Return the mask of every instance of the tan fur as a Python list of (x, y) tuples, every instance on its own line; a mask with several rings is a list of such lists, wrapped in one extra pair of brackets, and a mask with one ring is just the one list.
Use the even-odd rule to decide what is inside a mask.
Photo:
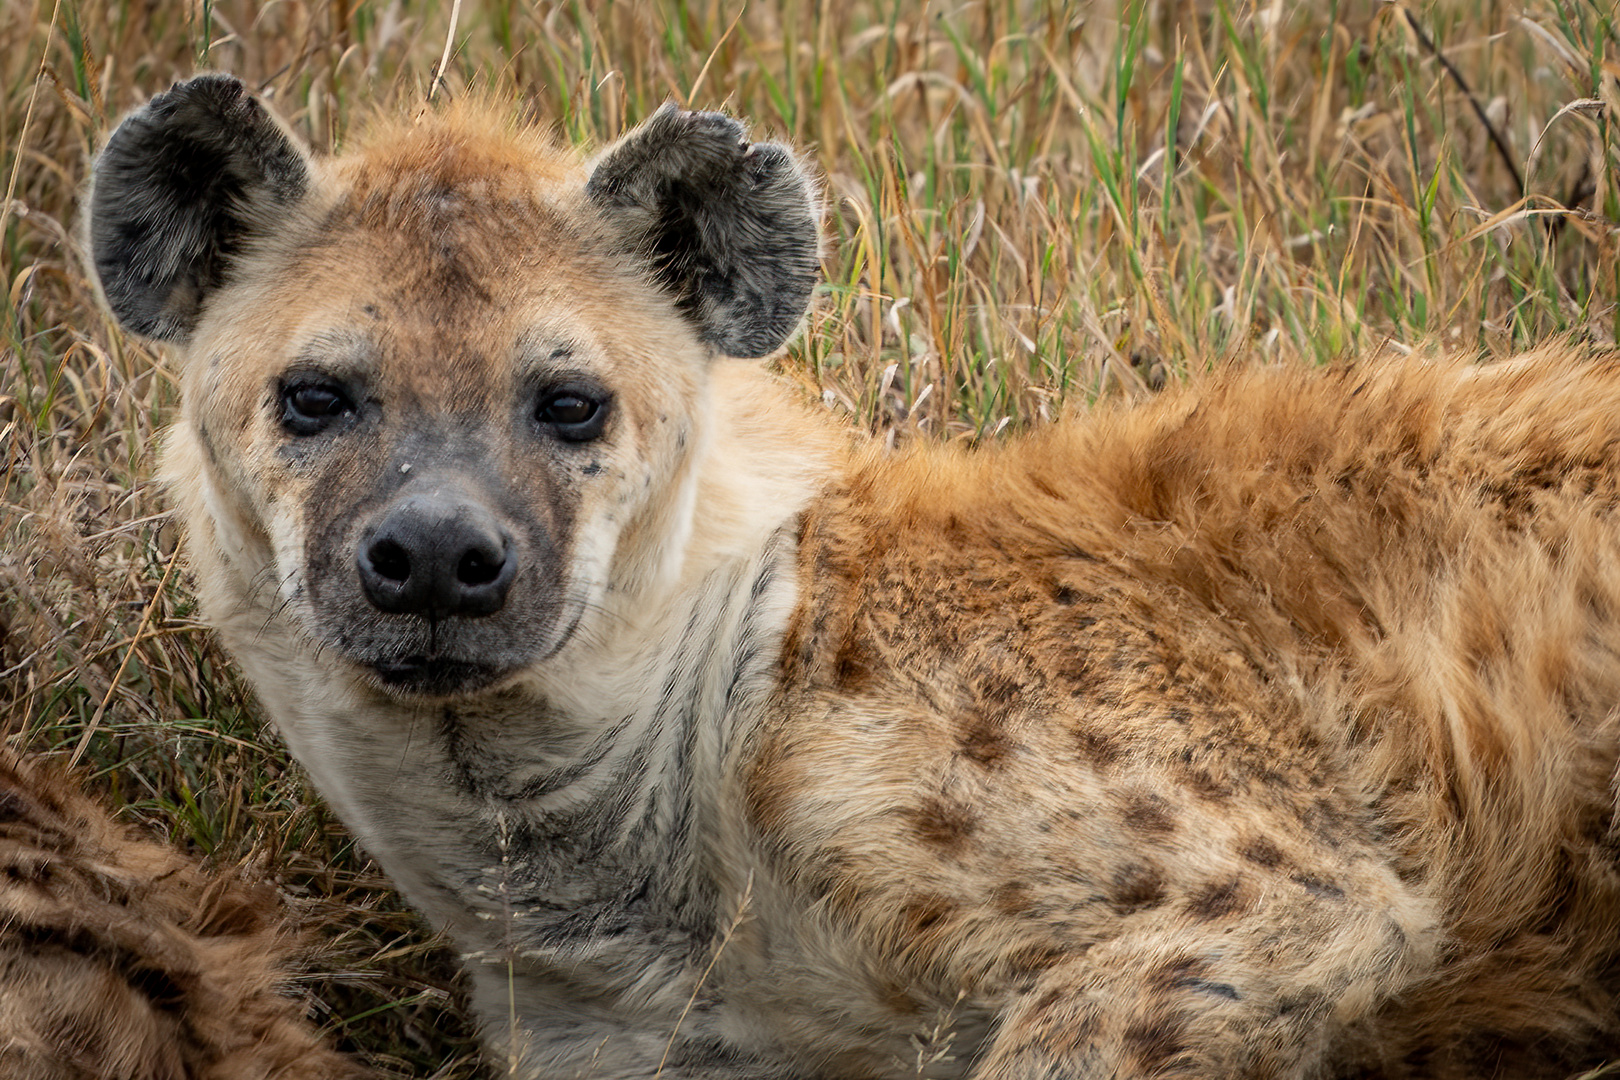
[[(1283, 985), (1320, 950), (1386, 949), (1388, 933), (1432, 944), (1367, 988), (1349, 1044), (1385, 1070), (1419, 1054), (1419, 1075), (1466, 1075), (1505, 1059), (1520, 1074), (1555, 1075), (1616, 1035), (1615, 703), (1620, 699), (1619, 364), (1552, 346), (1500, 370), (1410, 359), (1331, 373), (1238, 370), (1133, 409), (1107, 408), (1002, 448), (968, 454), (926, 447), (896, 460), (868, 453), (807, 516), (802, 603), (785, 647), (784, 704), (749, 784), (757, 819), (799, 857), (790, 864), (808, 885), (826, 866), (828, 900), (939, 985), (1067, 987), (1079, 998), (1125, 923), (1085, 916), (1087, 901), (1149, 930), (1142, 955), (1119, 959), (1147, 1016), (1161, 993), (1140, 980), (1157, 963), (1196, 967), (1214, 906), (1228, 950), (1279, 933), (1283, 919), (1305, 919), (1312, 956), (1267, 946), (1264, 975)], [(1324, 889), (1375, 899), (1383, 921), (1338, 919)], [(1076, 895), (1075, 866), (1103, 896)], [(1364, 1007), (1398, 989), (1398, 1004), (1381, 1013)], [(1210, 1052), (1182, 1036), (1170, 1040), (1185, 1053)], [(1029, 1039), (1073, 1038), (1030, 1025)]]
[(371, 1073), (323, 1045), (295, 1002), (277, 992), (298, 952), (271, 888), (232, 875), (208, 874), (167, 847), (136, 838), (60, 776), (0, 754), (0, 1074), (10, 1080), (359, 1080)]
[[(1138, 406), (1108, 406), (992, 448), (884, 451), (859, 444), (760, 371), (717, 357), (582, 194), (588, 172), (569, 156), (462, 113), (386, 131), (347, 158), (317, 163), (310, 195), (242, 254), (232, 282), (209, 302), (187, 348), (184, 413), (166, 455), (207, 609), (297, 755), (361, 840), (468, 955), (487, 1036), (533, 1075), (688, 1078), (1227, 1076), (1560, 1076), (1603, 1061), (1620, 1033), (1614, 773), (1620, 693), (1620, 362), (1557, 344), (1496, 368), (1414, 357), (1331, 371), (1234, 369)], [(496, 646), (529, 650), (493, 684), (440, 695), (389, 690), (351, 640), (407, 621), (317, 599), (354, 575), (356, 524), (427, 466), (439, 487), (536, 517), (526, 562), (561, 584)], [(615, 420), (597, 442), (564, 447), (523, 432), (524, 378), (561, 353), (614, 393)], [(277, 420), (276, 381), (301, 364), (364, 387), (366, 414), (324, 441), (290, 437)], [(508, 625), (506, 612), (435, 633)]]

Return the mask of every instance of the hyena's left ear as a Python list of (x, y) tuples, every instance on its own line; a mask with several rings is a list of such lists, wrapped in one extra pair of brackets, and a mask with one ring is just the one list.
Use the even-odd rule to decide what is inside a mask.
[(303, 197), (309, 185), (308, 157), (240, 81), (228, 75), (209, 74), (176, 84), (127, 117), (113, 134), (95, 163), (88, 234), (95, 269), (110, 307), (125, 328), (148, 337), (181, 341), (189, 337), (212, 291), (225, 282), (234, 256), (253, 232), (272, 227), (277, 216)]
[(623, 237), (651, 261), (658, 280), (673, 293), (683, 313), (696, 325), (700, 338), (721, 353), (736, 357), (761, 357), (777, 349), (795, 329), (806, 310), (819, 273), (818, 219), (812, 185), (792, 154), (779, 144), (749, 142), (743, 125), (721, 113), (684, 111), (668, 103), (646, 122), (606, 150), (595, 164), (586, 192)]

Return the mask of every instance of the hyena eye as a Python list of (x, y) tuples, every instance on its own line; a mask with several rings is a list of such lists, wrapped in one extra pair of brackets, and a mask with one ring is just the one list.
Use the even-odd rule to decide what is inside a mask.
[(597, 438), (603, 430), (608, 412), (608, 402), (605, 398), (582, 390), (566, 389), (553, 391), (543, 395), (536, 410), (536, 419), (554, 431), (558, 437), (567, 441), (586, 441)]
[(329, 382), (293, 383), (283, 388), (281, 396), (282, 413), (281, 420), (284, 429), (295, 435), (312, 435), (322, 433), (338, 420), (355, 412), (355, 405), (341, 387)]

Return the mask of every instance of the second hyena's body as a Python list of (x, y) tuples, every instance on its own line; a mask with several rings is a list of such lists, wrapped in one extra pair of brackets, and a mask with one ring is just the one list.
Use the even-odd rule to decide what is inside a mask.
[[(564, 158), (465, 118), (393, 132), (339, 162), (308, 162), (238, 88), (221, 79), (180, 87), (133, 117), (104, 157), (92, 229), (108, 300), (133, 328), (186, 341), (185, 411), (168, 453), (209, 612), (314, 782), (415, 903), (467, 952), (484, 1029), (522, 1075), (756, 1078), (1429, 1075), (1559, 1075), (1602, 1059), (1616, 1031), (1615, 701), (1620, 700), (1620, 366), (1553, 349), (1495, 369), (1403, 360), (1344, 374), (1250, 371), (1066, 424), (997, 450), (886, 455), (854, 443), (759, 372), (713, 355), (768, 352), (799, 316), (808, 210), (790, 161), (713, 118), (664, 113), (585, 173)], [(146, 225), (195, 204), (221, 206), (217, 219), (153, 242)], [(411, 576), (452, 541), (468, 552), (422, 600)], [(191, 157), (211, 155), (226, 192), (189, 190)], [(763, 210), (742, 227), (725, 216), (735, 200)], [(210, 229), (230, 242), (175, 254)]]

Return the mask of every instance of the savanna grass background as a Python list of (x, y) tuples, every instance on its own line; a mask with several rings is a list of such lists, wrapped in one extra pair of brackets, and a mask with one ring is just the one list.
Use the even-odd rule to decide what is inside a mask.
[(1610, 343), (1620, 335), (1620, 29), (1613, 0), (1256, 3), (1236, 0), (1069, 5), (1047, 1), (780, 0), (465, 1), (452, 34), (450, 4), (396, 0), (0, 0), (0, 312), (0, 737), (23, 750), (76, 760), (127, 819), (225, 865), (255, 859), (317, 930), (322, 952), (301, 981), (315, 1015), (345, 1045), (403, 1076), (481, 1076), (456, 999), (453, 958), (402, 906), (292, 766), (198, 618), (153, 466), (159, 431), (177, 407), (173, 359), (121, 333), (99, 307), (75, 230), (90, 158), (123, 111), (198, 68), (230, 69), (264, 92), (316, 150), (335, 150), (367, 113), (423, 110), (431, 97), (490, 90), (566, 140), (601, 145), (667, 100), (731, 110), (803, 149), (825, 173), (826, 281), (805, 331), (778, 364), (807, 394), (883, 438), (991, 438), (1108, 396), (1137, 396), (1217, 362), (1329, 363), (1383, 349), (1439, 347), (1494, 357), (1557, 333)]

